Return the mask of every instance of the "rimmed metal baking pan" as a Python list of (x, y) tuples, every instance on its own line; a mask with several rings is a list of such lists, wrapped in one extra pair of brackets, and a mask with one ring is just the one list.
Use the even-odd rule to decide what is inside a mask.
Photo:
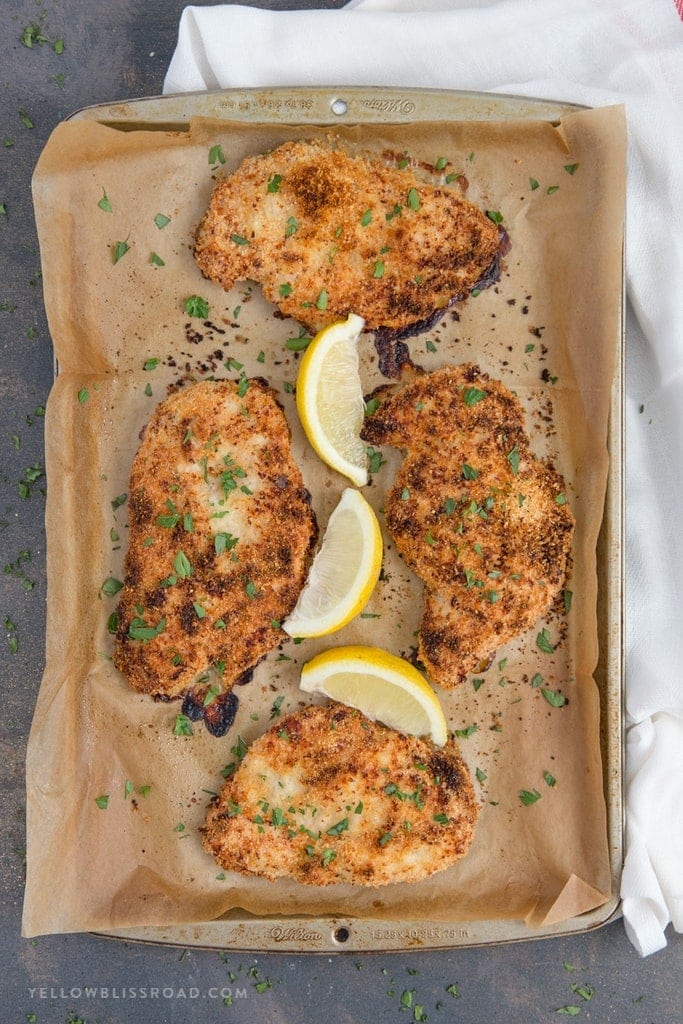
[[(598, 626), (600, 657), (595, 676), (601, 696), (601, 739), (612, 889), (608, 901), (595, 910), (547, 928), (531, 929), (523, 921), (493, 920), (448, 924), (441, 922), (411, 922), (333, 917), (292, 917), (260, 918), (236, 909), (217, 921), (173, 927), (152, 926), (112, 930), (103, 934), (130, 940), (222, 949), (316, 953), (432, 949), (480, 945), (570, 934), (600, 927), (618, 915), (623, 842), (622, 764), (623, 760), (623, 653), (622, 649), (623, 513), (623, 293), (622, 289), (622, 323), (614, 342), (617, 356), (610, 411), (609, 438), (610, 463), (603, 523), (598, 546), (599, 587)], [(559, 123), (563, 117), (586, 108), (572, 104), (497, 94), (330, 86), (326, 87), (233, 90), (149, 98), (84, 108), (72, 115), (72, 119), (89, 119), (122, 130), (185, 130), (193, 116), (288, 125), (397, 124), (419, 121), (494, 121), (517, 119)]]

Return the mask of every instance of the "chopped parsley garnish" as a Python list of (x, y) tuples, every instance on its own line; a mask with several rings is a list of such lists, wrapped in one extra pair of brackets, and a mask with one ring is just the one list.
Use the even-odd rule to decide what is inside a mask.
[(560, 692), (545, 688), (541, 688), (541, 692), (546, 701), (553, 707), (558, 708), (565, 706), (567, 703), (567, 698), (563, 696)]
[(536, 641), (537, 647), (544, 653), (553, 653), (555, 649), (555, 645), (552, 645), (548, 631), (545, 627), (537, 634)]
[(208, 156), (208, 163), (212, 165), (225, 164), (225, 156), (223, 152), (222, 147), (219, 143), (210, 148)]
[(282, 705), (284, 700), (284, 696), (280, 695), (275, 700), (271, 708), (270, 717), (270, 721), (280, 717), (281, 713)]
[(473, 406), (486, 397), (486, 392), (475, 387), (472, 386), (465, 389), (463, 396), (466, 405), (470, 407)]
[(526, 806), (533, 804), (541, 798), (541, 794), (535, 789), (531, 790), (521, 790), (519, 793), (519, 798), (522, 804)]
[(157, 213), (154, 218), (154, 222), (158, 229), (162, 229), (170, 222), (171, 218), (161, 213)]
[(104, 594), (108, 596), (113, 596), (119, 592), (123, 587), (123, 583), (113, 577), (109, 577), (104, 582), (101, 589)]
[(19, 648), (19, 641), (16, 632), (16, 625), (7, 615), (5, 618), (5, 626), (8, 636), (8, 647), (10, 654), (16, 654)]
[(371, 446), (367, 446), (366, 451), (369, 461), (368, 469), (371, 474), (377, 473), (381, 467), (386, 461), (383, 457), (381, 451), (375, 449)]
[(182, 550), (179, 550), (176, 554), (174, 561), (174, 570), (181, 579), (185, 579), (192, 575), (193, 570), (190, 561)]
[(149, 626), (141, 617), (134, 617), (129, 625), (128, 638), (135, 640), (147, 641), (155, 638), (165, 631), (166, 625), (166, 618), (161, 618), (156, 626)]
[(271, 814), (271, 821), (273, 825), (277, 827), (287, 823), (286, 822), (284, 812), (279, 808), (273, 808)]
[(476, 723), (474, 724), (462, 729), (455, 729), (455, 736), (459, 738), (468, 738), (474, 734), (478, 730), (478, 726)]
[(95, 797), (95, 802), (100, 810), (106, 810), (108, 806), (109, 800), (109, 796), (105, 794)]
[(209, 304), (207, 300), (197, 295), (191, 295), (184, 302), (184, 310), (187, 315), (205, 320), (209, 314)]
[(291, 351), (297, 352), (304, 351), (310, 343), (312, 339), (311, 335), (302, 327), (298, 336), (287, 339), (285, 343), (285, 348)]
[(220, 555), (227, 551), (232, 550), (238, 542), (238, 539), (229, 533), (225, 532), (218, 532), (214, 538), (214, 546), (216, 555)]
[(241, 479), (245, 478), (246, 474), (243, 468), (235, 464), (231, 456), (227, 455), (224, 459), (227, 469), (220, 474), (220, 481), (223, 491), (226, 496), (238, 487), (236, 478)]
[(118, 241), (114, 244), (113, 251), (113, 261), (115, 265), (129, 251), (130, 247), (126, 239), (122, 241)]
[(267, 193), (273, 194), (278, 192), (283, 179), (281, 174), (274, 173), (270, 178), (267, 184)]
[(326, 834), (330, 836), (338, 836), (343, 832), (348, 830), (349, 826), (349, 819), (346, 817), (341, 820), (326, 830)]
[(420, 209), (420, 199), (418, 191), (413, 186), (409, 191), (407, 197), (407, 204), (409, 208), (416, 212)]
[(175, 505), (170, 499), (166, 499), (166, 506), (169, 510), (170, 515), (161, 515), (156, 517), (156, 524), (163, 528), (174, 528), (178, 523), (180, 518)]
[(101, 198), (98, 202), (97, 205), (102, 211), (110, 213), (114, 211), (108, 196), (105, 190), (103, 188), (103, 193)]
[(193, 735), (193, 728), (191, 720), (185, 714), (177, 714), (174, 721), (173, 734), (177, 736), (189, 736)]
[(507, 460), (511, 468), (513, 475), (518, 475), (520, 464), (520, 453), (516, 444), (507, 455)]
[(21, 37), (21, 43), (28, 48), (33, 48), (34, 44), (41, 46), (45, 43), (49, 41), (48, 37), (44, 35), (40, 26), (34, 22), (30, 22), (23, 30)]

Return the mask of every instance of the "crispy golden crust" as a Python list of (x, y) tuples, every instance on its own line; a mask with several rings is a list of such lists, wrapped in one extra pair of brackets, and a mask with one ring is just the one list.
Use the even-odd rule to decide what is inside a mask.
[(306, 574), (308, 556), (316, 537), (316, 524), (301, 474), (291, 457), (289, 429), (284, 415), (269, 387), (259, 380), (199, 382), (162, 401), (150, 420), (132, 466), (129, 494), (129, 535), (114, 661), (136, 690), (157, 696), (180, 697), (193, 687), (203, 689), (196, 679), (211, 666), (218, 666), (226, 690), (286, 636), (276, 625), (293, 608)]
[(381, 403), (376, 413), (365, 422), (362, 437), (373, 444), (391, 444), (407, 453), (386, 500), (386, 524), (403, 559), (425, 583), (425, 603), (419, 641), (419, 656), (433, 680), (446, 688), (455, 687), (469, 672), (479, 670), (501, 645), (526, 631), (548, 611), (564, 582), (574, 525), (565, 497), (563, 479), (550, 465), (534, 457), (525, 429), (524, 414), (518, 399), (503, 385), (469, 364), (423, 374)]
[(334, 703), (323, 707), (309, 707), (281, 721), (253, 743), (207, 814), (203, 845), (224, 869), (273, 880), (284, 876), (312, 886), (345, 883), (370, 886), (417, 881), (449, 866), (466, 853), (473, 837), (479, 808), (468, 771), (453, 744), (439, 750), (416, 738), (403, 735), (367, 719), (356, 710)]
[(196, 235), (195, 258), (204, 275), (228, 289), (247, 277), (261, 283), (266, 299), (313, 330), (353, 312), (365, 318), (368, 330), (384, 326), (400, 331), (424, 320), (472, 287), (492, 262), (499, 246), (499, 233), (492, 221), (454, 187), (429, 184), (417, 178), (410, 166), (400, 170), (375, 157), (352, 156), (317, 143), (290, 142), (265, 155), (247, 158), (233, 174), (217, 183)]

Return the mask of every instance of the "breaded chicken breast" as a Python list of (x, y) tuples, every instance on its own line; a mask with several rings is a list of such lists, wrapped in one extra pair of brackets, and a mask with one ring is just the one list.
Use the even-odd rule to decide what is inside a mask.
[(189, 697), (188, 709), (203, 709), (206, 722), (212, 722), (233, 685), (287, 636), (277, 625), (293, 608), (306, 575), (309, 555), (317, 535), (316, 521), (300, 471), (291, 456), (289, 427), (273, 392), (262, 380), (243, 378), (238, 381), (205, 381), (191, 385), (162, 401), (150, 419), (132, 466), (129, 494), (129, 543), (119, 607), (114, 662), (135, 690), (161, 698)]
[(204, 846), (224, 869), (273, 880), (285, 876), (306, 884), (323, 886), (338, 883), (375, 886), (396, 882), (415, 882), (449, 866), (466, 853), (472, 840), (479, 808), (468, 770), (453, 743), (438, 749), (418, 738), (406, 736), (366, 718), (358, 711), (333, 702), (325, 706), (310, 706), (279, 721), (250, 746), (208, 811), (204, 832)]
[(353, 156), (319, 142), (287, 142), (269, 153), (247, 158), (234, 172), (216, 183), (208, 208), (196, 231), (195, 258), (204, 275), (228, 289), (247, 277), (261, 284), (266, 298), (313, 331), (352, 312), (364, 317), (368, 331), (383, 327), (404, 332), (433, 319), (435, 311), (444, 310), (454, 298), (464, 296), (490, 266), (501, 244), (497, 226), (454, 186), (430, 183), (417, 177), (410, 164), (402, 168), (377, 156)]
[(574, 524), (562, 477), (546, 462), (536, 459), (530, 445), (521, 403), (505, 386), (469, 363), (422, 374), (396, 392), (387, 388), (377, 394), (385, 399), (363, 426), (362, 437), (373, 445), (391, 444), (406, 454), (385, 501), (387, 527), (402, 558), (425, 584), (425, 601), (417, 653), (432, 680), (448, 689), (463, 681), (467, 673), (482, 669), (499, 646), (525, 632), (549, 611), (565, 580)]

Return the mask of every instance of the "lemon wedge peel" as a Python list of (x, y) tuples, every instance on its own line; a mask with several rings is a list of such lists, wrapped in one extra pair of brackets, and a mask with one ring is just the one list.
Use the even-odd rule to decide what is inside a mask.
[(447, 722), (437, 694), (417, 669), (406, 660), (379, 648), (356, 645), (327, 649), (308, 661), (302, 668), (300, 686), (303, 691), (323, 695), (358, 710), (372, 720), (378, 720), (404, 734), (429, 737), (435, 746), (442, 746), (447, 742), (448, 732)]
[(344, 475), (359, 488), (368, 483), (367, 451), (360, 437), (365, 407), (359, 373), (358, 341), (365, 325), (364, 319), (352, 313), (345, 321), (337, 321), (323, 328), (313, 339), (303, 354), (297, 375), (296, 396), (297, 409), (306, 437), (319, 458), (333, 469)]
[(346, 488), (329, 518), (322, 543), (312, 563), (305, 585), (291, 614), (283, 622), (282, 627), (290, 636), (300, 638), (319, 637), (338, 631), (363, 610), (377, 583), (382, 568), (383, 544), (380, 526), (373, 508), (358, 490)]

